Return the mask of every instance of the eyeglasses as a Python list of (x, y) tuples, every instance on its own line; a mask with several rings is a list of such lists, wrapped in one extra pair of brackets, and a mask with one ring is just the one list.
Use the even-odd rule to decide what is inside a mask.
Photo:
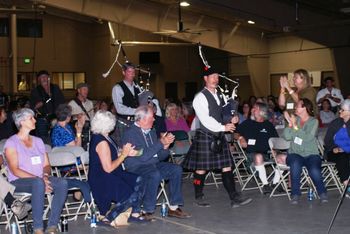
[(350, 110), (348, 110), (340, 109), (339, 111), (341, 112), (345, 112)]

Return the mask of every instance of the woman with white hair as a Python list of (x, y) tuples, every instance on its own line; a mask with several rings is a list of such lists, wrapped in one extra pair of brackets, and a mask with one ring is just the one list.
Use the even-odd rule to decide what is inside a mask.
[(54, 195), (51, 205), (51, 210), (46, 231), (46, 233), (58, 233), (57, 226), (67, 194), (67, 183), (65, 179), (50, 176), (51, 168), (43, 141), (40, 138), (30, 135), (30, 131), (34, 130), (36, 121), (32, 109), (24, 108), (13, 113), (13, 119), (19, 132), (9, 138), (6, 142), (4, 147), (7, 163), (8, 179), (12, 184), (16, 186), (15, 192), (26, 192), (32, 194), (31, 200), (32, 208), (34, 233), (39, 234), (44, 233), (43, 217), (44, 207), (45, 193), (53, 193)]
[(339, 117), (331, 122), (328, 127), (326, 135), (324, 140), (325, 146), (325, 156), (327, 156), (328, 160), (336, 163), (336, 167), (338, 171), (338, 174), (342, 183), (346, 186), (348, 182), (348, 180), (350, 173), (350, 163), (349, 165), (350, 154), (350, 99), (346, 99), (341, 105), (341, 109), (339, 111)]
[[(120, 152), (117, 146), (109, 136), (109, 133), (115, 128), (116, 118), (112, 113), (107, 111), (98, 111), (93, 118), (91, 122), (91, 126), (92, 136), (90, 144), (89, 155), (90, 159), (89, 168), (88, 181), (90, 185), (92, 193), (101, 215), (100, 219), (104, 222), (111, 222), (123, 212), (132, 206), (132, 213), (128, 220), (130, 222), (147, 222), (140, 214), (140, 206), (139, 202), (142, 197), (143, 188), (141, 188), (141, 178), (134, 174), (123, 170), (123, 162), (127, 156), (136, 156), (138, 153), (130, 143), (124, 145)], [(116, 207), (109, 212), (110, 207), (112, 202), (116, 203)]]

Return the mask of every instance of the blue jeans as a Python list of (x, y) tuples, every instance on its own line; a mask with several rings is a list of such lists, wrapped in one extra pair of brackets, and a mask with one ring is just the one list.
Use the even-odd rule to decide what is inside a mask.
[(155, 211), (157, 196), (159, 185), (162, 179), (169, 181), (170, 205), (183, 205), (183, 198), (181, 189), (182, 187), (182, 168), (178, 165), (166, 162), (160, 162), (156, 164), (144, 165), (127, 170), (131, 172), (137, 174), (141, 176), (145, 187), (143, 201), (143, 207), (144, 211), (148, 213), (152, 213)]
[[(37, 177), (33, 178), (21, 178), (11, 182), (12, 184), (16, 186), (15, 192), (22, 192), (31, 193), (32, 195), (31, 199), (33, 220), (33, 226), (34, 230), (39, 229), (43, 229), (43, 215), (44, 211), (45, 191), (45, 184), (43, 179)], [(54, 194), (51, 206), (50, 216), (48, 222), (48, 227), (56, 227), (60, 219), (61, 212), (67, 196), (67, 181), (62, 178), (53, 177), (49, 177), (49, 181), (51, 182), (51, 186)]]
[(91, 201), (90, 188), (89, 184), (85, 181), (81, 181), (77, 179), (73, 179), (67, 178), (67, 183), (68, 189), (77, 188), (80, 190), (83, 196), (84, 200), (86, 203), (90, 203)]
[(141, 177), (138, 177), (135, 184), (134, 191), (130, 196), (129, 198), (122, 202), (117, 203), (116, 205), (107, 216), (107, 218), (111, 221), (115, 219), (119, 214), (125, 211), (130, 207), (132, 207), (132, 213), (140, 213), (141, 211), (140, 206), (141, 208), (141, 203), (143, 195), (144, 190), (144, 186), (143, 181)]
[(300, 188), (300, 184), (302, 168), (304, 166), (308, 169), (308, 173), (316, 187), (318, 194), (326, 194), (326, 189), (324, 185), (323, 180), (321, 173), (321, 159), (319, 155), (312, 155), (305, 157), (303, 157), (297, 154), (287, 154), (287, 164), (290, 168), (291, 179), (292, 189), (291, 196), (296, 195), (301, 196)]

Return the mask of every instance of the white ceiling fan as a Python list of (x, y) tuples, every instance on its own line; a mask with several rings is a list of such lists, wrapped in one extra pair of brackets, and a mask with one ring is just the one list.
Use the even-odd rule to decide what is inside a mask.
[(191, 34), (200, 35), (204, 32), (208, 31), (212, 31), (209, 29), (196, 29), (184, 28), (184, 24), (182, 20), (182, 15), (180, 1), (179, 1), (177, 5), (178, 9), (178, 15), (177, 26), (177, 30), (164, 30), (152, 32), (155, 34), (168, 35), (183, 33)]

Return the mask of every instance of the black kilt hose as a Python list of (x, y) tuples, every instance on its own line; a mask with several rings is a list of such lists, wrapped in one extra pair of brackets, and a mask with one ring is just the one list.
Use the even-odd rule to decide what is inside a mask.
[(192, 170), (208, 170), (221, 169), (226, 167), (230, 167), (234, 166), (228, 144), (224, 136), (221, 137), (223, 142), (222, 147), (223, 148), (221, 152), (217, 153), (212, 152), (210, 148), (211, 143), (215, 137), (213, 135), (202, 130), (197, 130), (191, 146), (185, 158), (183, 163), (183, 167)]

